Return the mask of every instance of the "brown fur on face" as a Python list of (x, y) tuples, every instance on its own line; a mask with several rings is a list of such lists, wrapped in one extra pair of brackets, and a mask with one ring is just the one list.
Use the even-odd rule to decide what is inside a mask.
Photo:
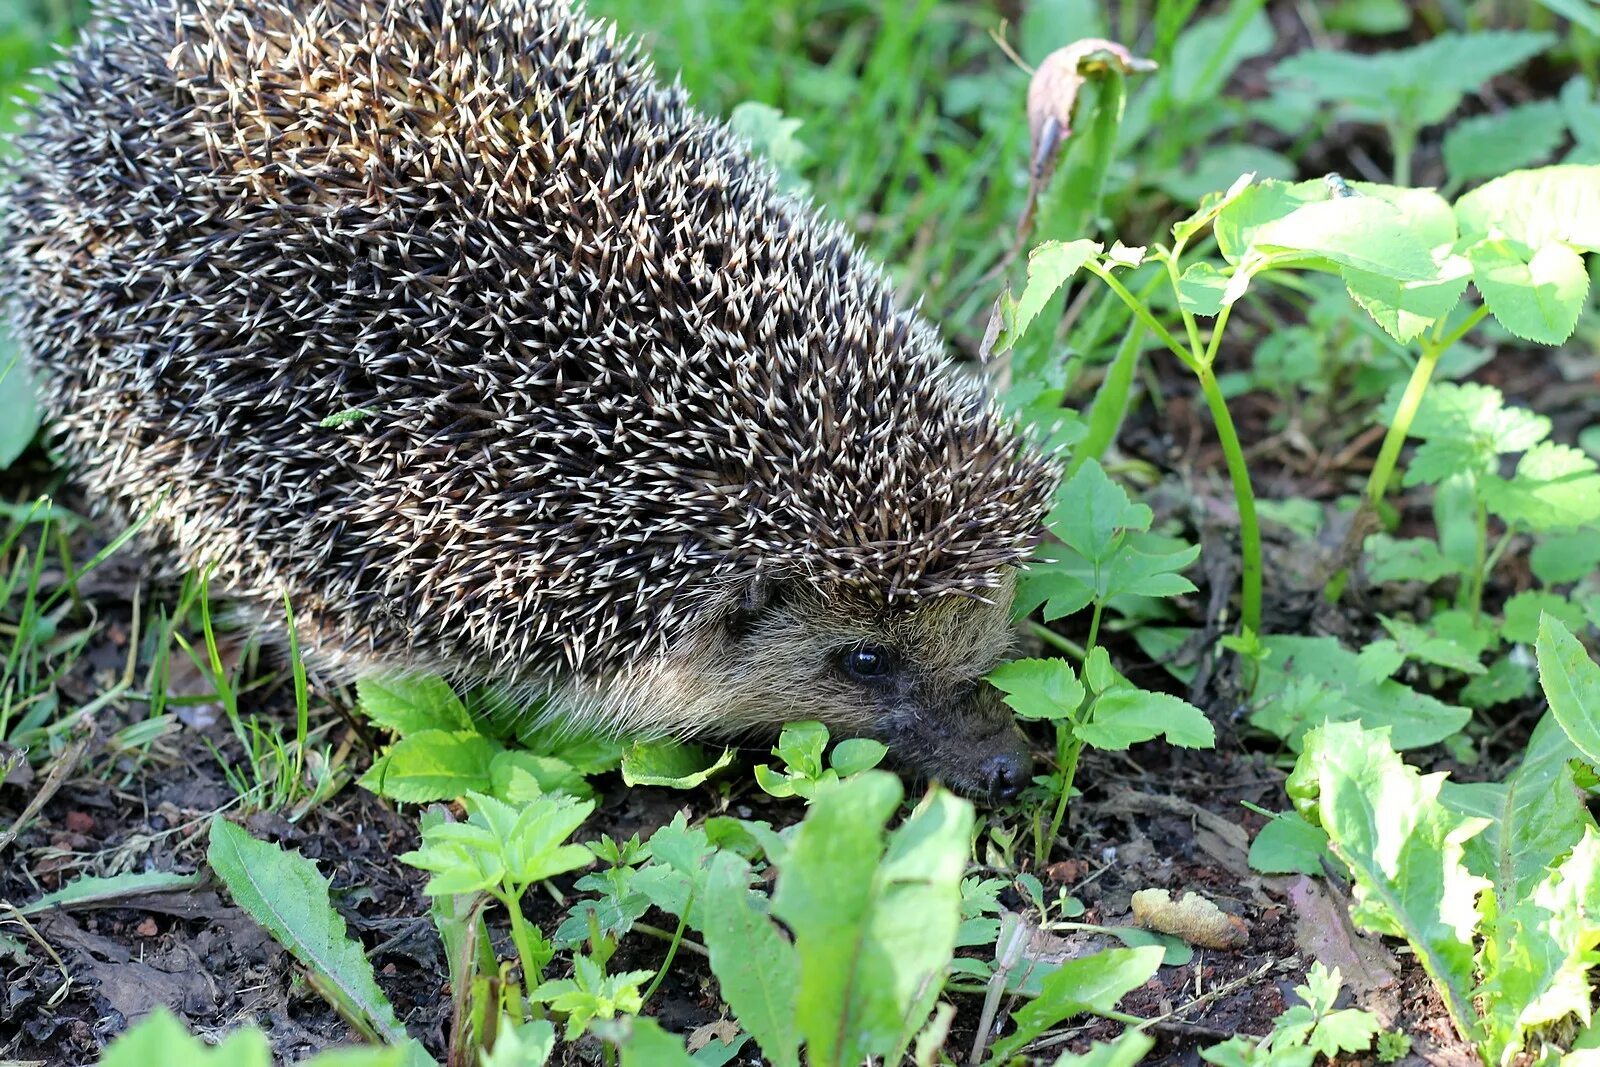
[[(1011, 795), (1026, 782), (1031, 759), (1025, 740), (997, 693), (981, 680), (1011, 649), (1010, 609), (1015, 583), (1009, 574), (985, 601), (957, 595), (922, 601), (908, 607), (885, 607), (847, 586), (791, 581), (759, 584), (727, 596), (727, 602), (673, 646), (666, 656), (598, 696), (612, 722), (634, 721), (681, 733), (750, 734), (786, 721), (817, 719), (835, 736), (867, 736), (884, 742), (898, 761), (966, 792)], [(871, 678), (852, 674), (847, 656), (867, 648), (887, 659), (887, 668)]]

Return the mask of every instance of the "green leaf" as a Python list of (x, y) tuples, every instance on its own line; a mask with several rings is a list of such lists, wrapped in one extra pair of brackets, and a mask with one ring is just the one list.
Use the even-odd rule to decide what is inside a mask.
[(1228, 288), (1231, 275), (1223, 273), (1208, 261), (1197, 261), (1190, 264), (1182, 273), (1178, 287), (1179, 304), (1182, 309), (1193, 314), (1210, 317), (1218, 314), (1222, 307), (1233, 302), (1229, 297)]
[(1546, 441), (1529, 450), (1519, 460), (1514, 477), (1508, 480), (1491, 474), (1483, 479), (1480, 490), (1484, 505), (1493, 513), (1506, 521), (1537, 532), (1563, 530), (1600, 522), (1600, 472), (1594, 460), (1576, 449)]
[(1600, 251), (1600, 165), (1564, 165), (1511, 172), (1464, 195), (1454, 205), (1461, 236), (1500, 236), (1532, 249), (1540, 249), (1558, 242), (1582, 251)]
[(696, 1061), (688, 1054), (682, 1037), (664, 1031), (656, 1020), (645, 1016), (633, 1015), (599, 1023), (594, 1028), (595, 1033), (619, 1049), (622, 1067), (697, 1067)]
[(1008, 295), (1002, 298), (1002, 328), (995, 342), (995, 353), (1007, 351), (1024, 335), (1034, 319), (1041, 313), (1048, 302), (1089, 259), (1102, 253), (1103, 245), (1089, 240), (1076, 240), (1068, 242), (1050, 241), (1033, 248), (1029, 256), (1027, 281), (1021, 296), (1014, 300)]
[(799, 1032), (796, 1027), (796, 999), (800, 981), (799, 956), (748, 890), (752, 871), (742, 859), (726, 851), (715, 854), (707, 881), (707, 912), (716, 918), (705, 925), (704, 939), (722, 996), (742, 1026), (752, 1035), (773, 1067), (798, 1067)]
[(194, 1036), (164, 1007), (157, 1007), (149, 1016), (116, 1038), (99, 1061), (100, 1067), (151, 1067), (156, 1064), (174, 1067), (272, 1067), (271, 1049), (264, 1033), (256, 1028), (236, 1029), (215, 1047)]
[[(1473, 628), (1472, 619), (1440, 613), (1426, 626), (1381, 615), (1379, 620), (1395, 641), (1398, 649), (1404, 657), (1471, 675), (1486, 673), (1480, 658), (1487, 644), (1488, 635)], [(1451, 619), (1466, 625), (1448, 626)]]
[(803, 166), (811, 152), (797, 135), (804, 122), (800, 119), (787, 117), (778, 109), (759, 101), (742, 101), (729, 112), (728, 125), (735, 134), (747, 140), (754, 151), (771, 162), (780, 174), (780, 188), (786, 191), (803, 191), (808, 186), (801, 176)]
[(1147, 1054), (1154, 1045), (1154, 1039), (1141, 1031), (1128, 1029), (1110, 1043), (1092, 1042), (1088, 1051), (1081, 1053), (1065, 1053), (1054, 1062), (1053, 1067), (1134, 1067), (1144, 1061)]
[(1587, 297), (1589, 281), (1581, 255), (1570, 246), (1554, 242), (1533, 248), (1509, 240), (1486, 238), (1470, 246), (1465, 253), (1473, 268), (1473, 281), (1498, 323), (1516, 337), (1549, 345), (1563, 344), (1572, 334)]
[(1457, 122), (1446, 132), (1442, 147), (1444, 162), (1452, 182), (1458, 184), (1474, 180), (1499, 176), (1510, 170), (1528, 167), (1547, 159), (1561, 143), (1566, 132), (1566, 124), (1559, 104), (1553, 100), (1542, 100), (1506, 109), (1498, 113), (1471, 117)]
[(556, 1040), (554, 1027), (548, 1020), (538, 1019), (515, 1023), (509, 1016), (502, 1015), (496, 1029), (493, 1051), (482, 1055), (479, 1067), (544, 1067), (553, 1052)]
[(348, 937), (344, 920), (331, 906), (328, 883), (309, 859), (250, 837), (243, 829), (218, 816), (211, 823), (207, 856), (208, 863), (228, 889), (236, 904), (246, 911), (311, 974), (314, 986), (347, 1021), (372, 1039), (380, 1038), (394, 1045), (408, 1039), (386, 996), (377, 986), (371, 965), (360, 943)]
[(127, 873), (109, 877), (83, 876), (23, 907), (16, 909), (19, 915), (35, 914), (56, 907), (66, 908), (103, 906), (132, 897), (158, 893), (193, 890), (201, 883), (201, 875), (154, 871)]
[(1171, 229), (1176, 242), (1187, 243), (1189, 239), (1213, 223), (1219, 213), (1240, 196), (1253, 180), (1254, 174), (1243, 173), (1223, 192), (1203, 195), (1197, 211), (1188, 218), (1177, 223)]
[(1026, 719), (1070, 720), (1084, 701), (1086, 691), (1070, 664), (1061, 659), (1022, 659), (1003, 663), (988, 675), (988, 682), (1007, 694), (1005, 701), (1019, 716)]
[(1201, 710), (1176, 696), (1132, 688), (1116, 688), (1095, 700), (1091, 721), (1076, 728), (1078, 736), (1091, 746), (1104, 750), (1125, 750), (1132, 744), (1164, 735), (1170, 744), (1190, 748), (1209, 748), (1215, 745), (1214, 728)]
[[(1293, 163), (1280, 153), (1261, 146), (1244, 142), (1211, 146), (1191, 164), (1179, 165), (1159, 172), (1153, 179), (1158, 188), (1181, 203), (1203, 205), (1199, 214), (1211, 209), (1205, 205), (1207, 196), (1240, 180), (1254, 176), (1269, 179), (1291, 179), (1296, 172)], [(1174, 227), (1175, 234), (1182, 225), (1189, 234), (1192, 218)]]
[(1098, 462), (1090, 460), (1058, 491), (1058, 503), (1045, 522), (1067, 546), (1091, 562), (1104, 562), (1118, 547), (1123, 530), (1147, 530), (1152, 520), (1152, 512), (1147, 506), (1131, 502), (1125, 490), (1106, 475)]
[(1543, 584), (1554, 585), (1577, 581), (1592, 573), (1600, 570), (1600, 538), (1596, 538), (1591, 531), (1569, 534), (1559, 534), (1545, 538), (1535, 545), (1530, 554), (1529, 563), (1533, 573)]
[(928, 1016), (940, 992), (960, 922), (960, 884), (973, 822), (972, 805), (936, 790), (885, 844), (884, 826), (903, 795), (897, 778), (885, 772), (869, 771), (851, 778), (821, 784), (784, 860), (771, 910), (793, 931), (801, 964), (796, 1017), (813, 1067), (842, 1067), (904, 1047)]
[(595, 793), (586, 778), (572, 765), (554, 757), (517, 750), (503, 750), (495, 753), (490, 762), (491, 794), (504, 801), (515, 803), (546, 793), (563, 793), (582, 798), (592, 797)]
[(1560, 621), (1547, 615), (1541, 622), (1536, 648), (1540, 674), (1540, 683), (1550, 704), (1551, 712), (1567, 736), (1591, 765), (1600, 766), (1600, 667), (1590, 657), (1582, 645)]
[(1358, 723), (1331, 723), (1308, 734), (1297, 774), (1309, 766), (1318, 786), (1317, 809), (1335, 855), (1344, 862), (1355, 880), (1351, 916), (1360, 927), (1406, 939), (1441, 993), (1459, 1031), (1473, 1033), (1474, 930), (1477, 922), (1476, 897), (1489, 881), (1471, 874), (1463, 862), (1463, 843), (1485, 828), (1488, 820), (1458, 816), (1438, 800), (1445, 774), (1423, 775), (1401, 761), (1388, 743), (1387, 731), (1365, 729)]
[(1377, 682), (1360, 678), (1358, 654), (1343, 648), (1335, 638), (1270, 635), (1261, 639), (1271, 655), (1260, 665), (1251, 722), (1299, 748), (1306, 731), (1324, 723), (1358, 720), (1369, 728), (1390, 727), (1392, 743), (1400, 750), (1434, 744), (1459, 731), (1471, 717), (1469, 709), (1448, 705), (1388, 678)]
[(725, 748), (719, 757), (713, 759), (709, 750), (699, 745), (665, 739), (652, 741), (637, 741), (624, 752), (621, 766), (623, 781), (630, 786), (662, 786), (680, 789), (695, 788), (732, 763), (733, 751)]
[(1536, 727), (1517, 770), (1503, 782), (1446, 783), (1439, 797), (1458, 813), (1490, 820), (1483, 832), (1465, 843), (1464, 859), (1470, 871), (1492, 880), (1499, 900), (1514, 901), (1525, 899), (1544, 878), (1549, 866), (1576, 845), (1592, 822), (1574, 782), (1567, 760), (1579, 755), (1552, 716), (1546, 716)]
[(1356, 196), (1305, 203), (1284, 217), (1264, 223), (1253, 234), (1249, 249), (1264, 254), (1297, 253), (1315, 256), (1342, 267), (1401, 281), (1434, 281), (1439, 274), (1428, 245), (1407, 227), (1408, 220), (1391, 204), (1376, 197)]
[(7, 412), (6, 418), (0, 421), (0, 470), (6, 469), (19, 457), (39, 430), (41, 415), (34, 387), (27, 369), (21, 362), (20, 355), (3, 330), (0, 330), (0, 412)]
[(1542, 618), (1548, 614), (1569, 628), (1581, 630), (1586, 626), (1583, 611), (1580, 605), (1567, 598), (1548, 591), (1526, 590), (1507, 599), (1502, 610), (1504, 620), (1500, 628), (1502, 638), (1509, 643), (1532, 645), (1538, 640)]
[(465, 707), (447, 682), (434, 674), (392, 674), (364, 677), (358, 682), (358, 698), (361, 711), (372, 722), (404, 736), (426, 730), (471, 731), (475, 725)]
[(1315, 878), (1325, 874), (1324, 860), (1332, 861), (1333, 857), (1328, 848), (1326, 831), (1308, 823), (1297, 813), (1292, 811), (1283, 813), (1269, 821), (1256, 836), (1249, 849), (1248, 862), (1253, 871), (1268, 874), (1302, 873)]
[(1366, 559), (1365, 567), (1368, 579), (1374, 583), (1401, 581), (1418, 581), (1429, 583), (1460, 573), (1457, 563), (1441, 555), (1437, 542), (1427, 538), (1396, 539), (1387, 534), (1375, 534), (1368, 537), (1364, 544)]
[(1525, 698), (1533, 691), (1534, 673), (1529, 667), (1509, 656), (1503, 656), (1492, 661), (1486, 673), (1475, 677), (1459, 692), (1458, 699), (1469, 707), (1478, 708), (1489, 708)]
[(1090, 956), (1067, 960), (1042, 982), (1040, 995), (1013, 1013), (1014, 1032), (995, 1044), (988, 1062), (1003, 1063), (1046, 1030), (1071, 1017), (1083, 1013), (1104, 1014), (1114, 1011), (1122, 997), (1151, 979), (1162, 963), (1162, 948), (1152, 947), (1107, 949)]
[(449, 732), (433, 729), (426, 729), (403, 737), (378, 758), (360, 780), (359, 784), (381, 795), (404, 802), (413, 803), (456, 799), (470, 792), (486, 792), (493, 787), (492, 760), (503, 748), (497, 743), (474, 731)]
[(830, 755), (830, 766), (841, 777), (848, 777), (876, 767), (887, 755), (887, 747), (880, 742), (867, 738), (851, 738), (838, 742)]

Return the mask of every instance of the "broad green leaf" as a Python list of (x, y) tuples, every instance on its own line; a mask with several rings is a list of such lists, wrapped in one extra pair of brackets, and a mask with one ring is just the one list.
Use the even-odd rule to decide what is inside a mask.
[(1471, 277), (1471, 264), (1465, 257), (1447, 253), (1436, 256), (1437, 277), (1424, 280), (1401, 280), (1378, 273), (1345, 266), (1340, 272), (1350, 295), (1386, 333), (1402, 342), (1409, 342), (1449, 314), (1457, 305)]
[(554, 1049), (556, 1038), (554, 1027), (548, 1020), (540, 1019), (517, 1022), (502, 1014), (496, 1033), (493, 1051), (482, 1055), (480, 1067), (543, 1067), (548, 1061)]
[(1391, 204), (1375, 197), (1357, 196), (1308, 202), (1284, 217), (1265, 223), (1252, 234), (1250, 248), (1263, 253), (1299, 253), (1318, 257), (1336, 265), (1402, 281), (1433, 281), (1438, 279), (1438, 269), (1427, 244), (1407, 227), (1407, 219)]
[(0, 470), (6, 469), (18, 458), (36, 434), (40, 424), (40, 411), (30, 374), (21, 361), (20, 354), (0, 327), (0, 412), (7, 413), (5, 418), (0, 420)]
[(1286, 740), (1292, 748), (1298, 749), (1307, 730), (1325, 723), (1359, 721), (1371, 729), (1388, 726), (1392, 743), (1401, 750), (1434, 744), (1459, 731), (1471, 717), (1469, 709), (1448, 705), (1389, 678), (1376, 682), (1360, 679), (1358, 655), (1340, 646), (1336, 638), (1270, 635), (1261, 639), (1270, 655), (1260, 666), (1250, 722)]
[(751, 869), (742, 859), (726, 851), (715, 854), (707, 881), (707, 912), (716, 919), (706, 924), (703, 935), (720, 993), (741, 1025), (754, 1037), (773, 1067), (798, 1067), (799, 1032), (796, 1028), (796, 999), (799, 986), (799, 959), (795, 948), (752, 898), (749, 888)]
[(359, 709), (370, 721), (405, 736), (426, 730), (467, 731), (474, 729), (474, 724), (466, 709), (450, 685), (437, 674), (394, 674), (363, 677), (358, 684)]
[(594, 791), (587, 780), (576, 768), (560, 759), (519, 750), (504, 750), (494, 753), (490, 763), (491, 794), (508, 802), (524, 801), (541, 794), (559, 792), (582, 798), (593, 797)]
[(869, 738), (849, 738), (837, 743), (829, 757), (830, 766), (842, 777), (847, 777), (876, 767), (887, 755), (887, 747), (880, 742)]
[(1419, 127), (1444, 121), (1467, 93), (1477, 91), (1485, 81), (1516, 67), (1556, 42), (1553, 34), (1491, 31), (1466, 34), (1444, 32), (1417, 46), (1371, 54), (1318, 49), (1296, 53), (1281, 61), (1271, 72), (1272, 81), (1301, 87), (1323, 100), (1338, 103), (1349, 118), (1367, 122), (1404, 122)]
[(996, 340), (995, 352), (1004, 352), (1010, 348), (1024, 335), (1034, 319), (1043, 311), (1047, 303), (1090, 258), (1101, 253), (1103, 245), (1089, 240), (1078, 240), (1069, 242), (1049, 241), (1033, 249), (1029, 256), (1027, 281), (1021, 296), (1013, 301), (1009, 295), (1003, 298), (1003, 326)]
[(1300, 873), (1319, 878), (1325, 873), (1324, 860), (1331, 862), (1333, 858), (1328, 849), (1326, 832), (1308, 823), (1296, 812), (1290, 810), (1269, 821), (1257, 834), (1250, 847), (1247, 859), (1252, 870), (1267, 874)]
[(1441, 632), (1438, 616), (1425, 626), (1403, 620), (1380, 615), (1380, 622), (1395, 641), (1398, 649), (1404, 657), (1471, 675), (1486, 673), (1480, 659), (1488, 640), (1487, 633), (1472, 630), (1469, 619), (1467, 627), (1458, 627), (1452, 632)]
[(1600, 470), (1593, 459), (1573, 448), (1546, 441), (1527, 451), (1518, 462), (1514, 477), (1508, 480), (1492, 475), (1483, 479), (1480, 489), (1483, 502), (1490, 512), (1513, 524), (1538, 532), (1563, 530), (1600, 522)]
[(1594, 825), (1573, 780), (1567, 760), (1579, 755), (1552, 716), (1546, 716), (1535, 729), (1519, 766), (1504, 782), (1446, 783), (1440, 795), (1442, 801), (1461, 814), (1489, 819), (1485, 831), (1465, 843), (1464, 858), (1470, 871), (1490, 879), (1500, 900), (1515, 901), (1525, 899), (1546, 876), (1547, 868), (1581, 839), (1587, 827)]
[(1469, 1035), (1476, 1016), (1472, 1004), (1476, 897), (1490, 882), (1470, 873), (1463, 862), (1463, 844), (1486, 827), (1488, 820), (1460, 817), (1438, 800), (1444, 774), (1424, 775), (1402, 762), (1389, 745), (1386, 731), (1365, 729), (1358, 723), (1331, 723), (1307, 735), (1300, 765), (1314, 773), (1318, 788), (1317, 809), (1333, 850), (1354, 876), (1354, 900), (1350, 914), (1360, 927), (1406, 939), (1442, 994), (1457, 1028)]
[(1530, 170), (1514, 171), (1469, 192), (1455, 203), (1455, 212), (1462, 237), (1500, 235), (1535, 250), (1557, 242), (1585, 251), (1600, 251), (1600, 165), (1561, 165)]
[(1531, 645), (1538, 641), (1542, 617), (1549, 615), (1571, 629), (1582, 630), (1585, 625), (1584, 614), (1581, 606), (1568, 598), (1552, 592), (1537, 590), (1526, 590), (1507, 599), (1502, 608), (1503, 620), (1500, 629), (1502, 638), (1509, 643)]
[(1547, 615), (1541, 623), (1537, 644), (1540, 683), (1550, 704), (1551, 712), (1567, 736), (1591, 765), (1600, 766), (1600, 667), (1590, 657), (1582, 645), (1559, 620)]
[[(1600, 103), (1595, 100), (1594, 84), (1582, 75), (1575, 75), (1564, 85), (1559, 96), (1563, 117), (1576, 144), (1562, 162), (1571, 164), (1589, 164), (1600, 163)], [(1575, 3), (1589, 3), (1593, 0), (1571, 0)]]
[(695, 788), (732, 763), (733, 751), (726, 748), (714, 759), (710, 751), (702, 746), (668, 739), (651, 741), (638, 741), (624, 751), (621, 767), (623, 780), (629, 786), (662, 786), (679, 789)]
[(596, 1034), (619, 1049), (621, 1067), (697, 1067), (696, 1062), (687, 1051), (683, 1038), (665, 1031), (655, 1019), (640, 1015), (626, 1015), (621, 1017), (596, 1023), (593, 1029)]
[(1056, 506), (1045, 522), (1068, 547), (1092, 562), (1100, 562), (1110, 557), (1119, 544), (1119, 536), (1124, 530), (1148, 530), (1153, 514), (1147, 506), (1131, 502), (1125, 490), (1106, 475), (1098, 462), (1088, 461), (1058, 492)]
[(362, 777), (359, 784), (383, 796), (410, 803), (457, 799), (469, 792), (485, 792), (493, 788), (492, 761), (503, 746), (474, 731), (449, 732), (435, 729), (425, 729), (403, 737), (378, 758)]
[(1086, 691), (1070, 664), (1060, 659), (1022, 659), (1003, 663), (987, 676), (988, 682), (1006, 694), (1005, 701), (1020, 717), (1028, 719), (1063, 720), (1072, 718), (1086, 697)]
[(1096, 591), (1096, 599), (1105, 600), (1127, 595), (1169, 597), (1197, 591), (1194, 584), (1179, 573), (1198, 558), (1200, 545), (1192, 545), (1174, 552), (1155, 554), (1141, 551), (1130, 543), (1125, 543), (1103, 564), (1100, 587)]
[(315, 987), (347, 1021), (369, 1036), (397, 1045), (408, 1038), (386, 996), (376, 984), (372, 967), (360, 943), (347, 936), (345, 921), (331, 905), (328, 882), (308, 859), (269, 843), (253, 839), (246, 831), (218, 816), (212, 820), (206, 860), (238, 904), (311, 973)]
[(165, 1007), (157, 1007), (154, 1012), (114, 1040), (99, 1061), (100, 1067), (152, 1067), (159, 1064), (175, 1067), (272, 1067), (271, 1051), (265, 1034), (257, 1028), (248, 1027), (235, 1030), (215, 1047), (192, 1035)]
[(1589, 970), (1597, 960), (1593, 948), (1600, 943), (1600, 837), (1591, 826), (1566, 860), (1535, 888), (1531, 898), (1509, 900), (1502, 906), (1496, 894), (1485, 894), (1480, 906), (1487, 935), (1477, 964), (1485, 979), (1477, 991), (1485, 1007), (1483, 1023), (1487, 1035), (1481, 1046), (1491, 1062), (1508, 1063), (1523, 1046), (1526, 1030), (1574, 1015), (1586, 1023), (1592, 1016)]
[(1402, 581), (1416, 581), (1431, 583), (1459, 573), (1460, 569), (1456, 563), (1441, 554), (1437, 542), (1428, 538), (1397, 539), (1382, 533), (1369, 536), (1364, 543), (1366, 558), (1364, 566), (1369, 580), (1374, 583)]
[(1554, 242), (1533, 248), (1505, 239), (1486, 238), (1470, 246), (1465, 253), (1473, 268), (1473, 281), (1498, 323), (1517, 337), (1549, 345), (1563, 344), (1571, 335), (1588, 296), (1589, 280), (1581, 255), (1570, 246)]
[(1529, 562), (1532, 572), (1543, 584), (1554, 585), (1577, 581), (1600, 569), (1600, 538), (1595, 537), (1591, 531), (1569, 534), (1559, 534), (1542, 539), (1530, 552)]
[(1153, 977), (1162, 963), (1162, 948), (1152, 947), (1107, 949), (1090, 956), (1067, 960), (1053, 973), (1044, 979), (1039, 996), (1013, 1013), (1014, 1032), (994, 1045), (988, 1062), (1003, 1063), (1046, 1030), (1071, 1017), (1085, 1013), (1103, 1014), (1114, 1011), (1121, 998)]
[(35, 914), (56, 907), (65, 908), (102, 906), (131, 897), (157, 893), (193, 890), (201, 883), (200, 873), (184, 874), (168, 872), (150, 871), (127, 873), (109, 877), (82, 876), (31, 903), (16, 909), (19, 915)]
[(869, 771), (851, 778), (822, 784), (785, 857), (772, 905), (772, 912), (793, 931), (801, 965), (796, 1016), (812, 1067), (841, 1067), (903, 1047), (922, 1026), (940, 992), (960, 921), (960, 884), (974, 818), (970, 804), (937, 790), (885, 843), (884, 826), (903, 796), (897, 778), (885, 772)]
[(1209, 317), (1217, 315), (1226, 303), (1232, 303), (1226, 298), (1230, 276), (1220, 271), (1209, 261), (1197, 261), (1189, 265), (1183, 272), (1179, 280), (1178, 295), (1181, 308), (1189, 313)]
[(1465, 705), (1475, 708), (1489, 708), (1516, 700), (1524, 699), (1532, 693), (1535, 679), (1533, 671), (1519, 660), (1506, 655), (1492, 660), (1486, 673), (1475, 677), (1459, 691), (1458, 698)]
[(1330, 194), (1325, 183), (1318, 181), (1294, 182), (1264, 181), (1244, 188), (1222, 205), (1213, 223), (1213, 230), (1221, 254), (1231, 264), (1240, 264), (1252, 247), (1258, 230), (1292, 214), (1303, 206), (1326, 201)]
[(1214, 728), (1201, 710), (1176, 696), (1132, 688), (1116, 688), (1095, 700), (1091, 721), (1076, 728), (1077, 735), (1092, 746), (1104, 750), (1125, 750), (1132, 744), (1164, 735), (1170, 744), (1192, 748), (1211, 748), (1215, 743)]
[(1494, 113), (1467, 118), (1453, 124), (1444, 137), (1442, 149), (1445, 166), (1453, 184), (1499, 176), (1511, 170), (1529, 167), (1547, 159), (1562, 142), (1567, 127), (1559, 104), (1553, 100), (1540, 100)]

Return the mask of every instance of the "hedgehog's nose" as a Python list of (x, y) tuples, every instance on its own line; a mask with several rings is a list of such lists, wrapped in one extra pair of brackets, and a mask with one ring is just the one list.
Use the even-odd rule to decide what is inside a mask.
[(1024, 753), (1006, 753), (991, 757), (982, 765), (982, 772), (988, 784), (988, 792), (992, 801), (1008, 801), (1016, 798), (1030, 779), (1032, 767), (1031, 757)]

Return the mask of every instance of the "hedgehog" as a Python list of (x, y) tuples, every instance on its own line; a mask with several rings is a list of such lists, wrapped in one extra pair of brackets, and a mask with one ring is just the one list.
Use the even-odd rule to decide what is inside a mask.
[(984, 676), (1009, 653), (1013, 592), (1059, 478), (1058, 464), (1008, 421), (979, 379), (947, 361), (938, 333), (834, 222), (778, 187), (777, 176), (728, 126), (693, 109), (681, 87), (661, 84), (638, 45), (565, 0), (114, 0), (63, 63), (19, 142), (20, 160), (0, 199), (5, 303), (64, 456), (99, 509), (142, 527), (176, 565), (204, 571), (240, 610), (283, 627), (285, 597), (309, 663), (335, 677), (420, 670), (504, 688), (565, 723), (642, 736), (748, 737), (793, 720), (819, 719), (837, 735), (878, 738), (904, 767), (970, 792), (1011, 797), (1030, 779), (1026, 740)]

